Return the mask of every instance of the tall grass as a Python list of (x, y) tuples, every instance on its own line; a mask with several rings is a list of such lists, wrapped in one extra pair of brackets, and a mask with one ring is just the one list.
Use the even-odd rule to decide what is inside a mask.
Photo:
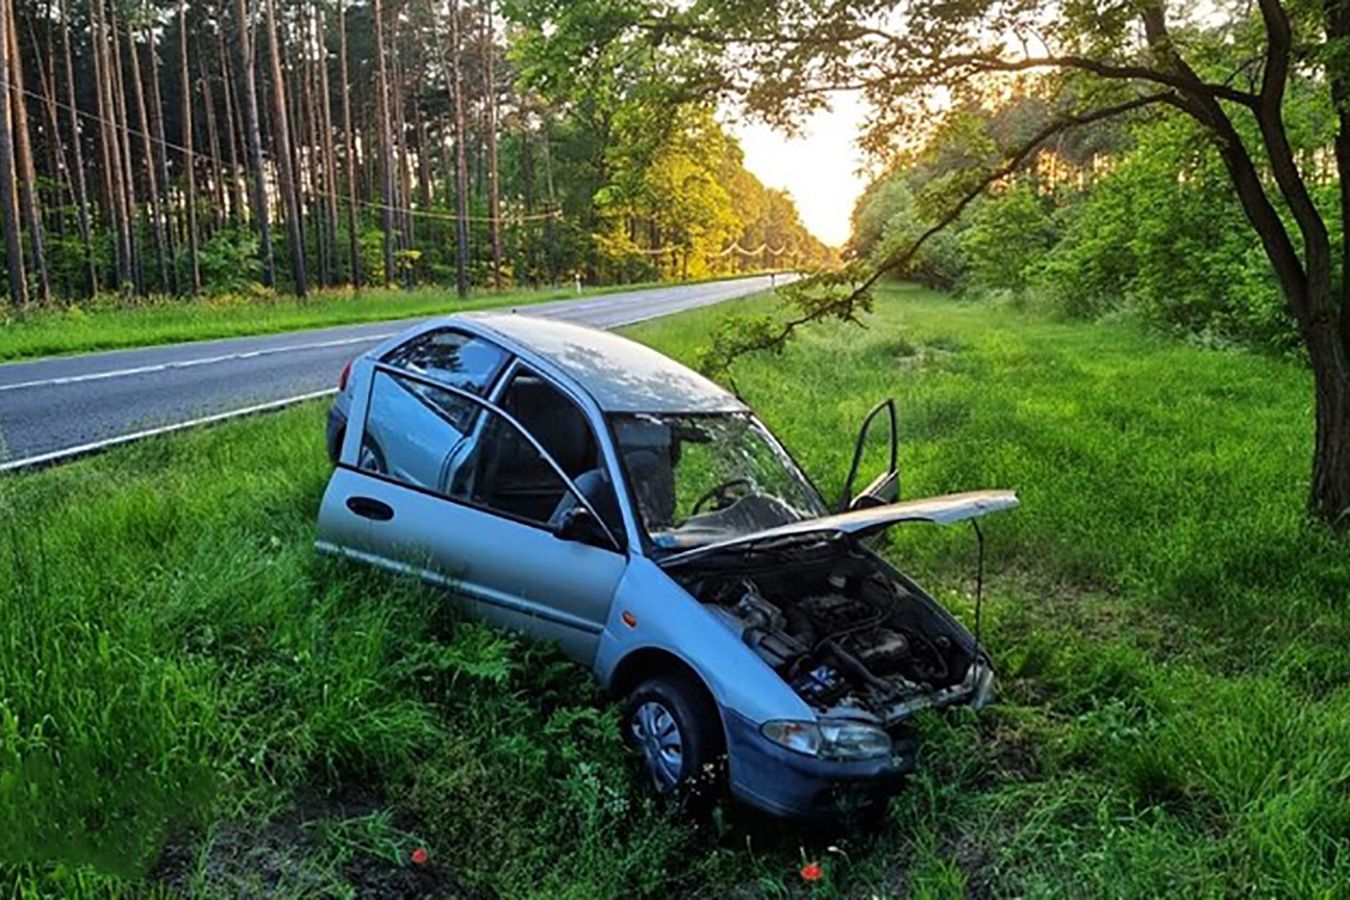
[[(945, 803), (911, 810), (947, 841), (976, 840), (990, 855), (968, 873), (1016, 892), (1152, 893), (1175, 888), (1222, 893), (1240, 888), (1302, 896), (1341, 892), (1350, 874), (1344, 839), (1350, 832), (1350, 751), (1344, 744), (1350, 698), (1350, 546), (1304, 518), (1312, 439), (1310, 376), (1295, 364), (1247, 353), (1198, 350), (1119, 325), (1063, 323), (1010, 308), (952, 301), (915, 288), (887, 288), (865, 330), (830, 324), (810, 330), (780, 358), (743, 360), (733, 373), (737, 385), (832, 493), (847, 465), (848, 435), (872, 401), (889, 394), (899, 399), (905, 493), (910, 496), (986, 487), (1016, 488), (1023, 507), (987, 525), (994, 576), (986, 640), (1003, 667), (1006, 703), (975, 731), (934, 724), (942, 751), (926, 773)], [(973, 556), (968, 532), (913, 529), (893, 536), (890, 553), (969, 616)], [(715, 312), (705, 311), (640, 327), (638, 336), (692, 361)], [(971, 773), (962, 757), (1016, 753), (1015, 778), (998, 779), (984, 766)], [(904, 811), (923, 797), (912, 790), (898, 804)]]
[[(1346, 546), (1306, 523), (1301, 514), (1311, 436), (1307, 375), (1297, 366), (1246, 354), (1179, 347), (1120, 326), (1069, 324), (892, 287), (865, 329), (828, 325), (809, 331), (782, 356), (738, 362), (734, 382), (833, 495), (841, 486), (856, 420), (883, 394), (900, 399), (905, 496), (991, 486), (1017, 488), (1024, 506), (987, 524), (990, 558), (984, 638), (1000, 667), (1004, 702), (980, 715), (925, 716), (921, 768), (877, 834), (838, 836), (724, 819), (699, 827), (650, 803), (629, 773), (610, 709), (572, 664), (453, 616), (436, 594), (314, 555), (312, 521), (327, 477), (318, 405), (137, 445), (66, 467), (0, 480), (0, 882), (17, 892), (94, 893), (123, 890), (332, 895), (351, 891), (370, 860), (407, 875), (411, 845), (430, 849), (431, 890), (581, 896), (799, 893), (802, 860), (820, 858), (827, 873), (816, 893), (1059, 896), (1253, 895), (1340, 896), (1350, 882), (1350, 689), (1350, 565)], [(964, 617), (972, 614), (973, 545), (968, 531), (915, 527), (895, 534), (887, 551)], [(635, 336), (691, 360), (720, 311), (710, 308), (635, 328)]]

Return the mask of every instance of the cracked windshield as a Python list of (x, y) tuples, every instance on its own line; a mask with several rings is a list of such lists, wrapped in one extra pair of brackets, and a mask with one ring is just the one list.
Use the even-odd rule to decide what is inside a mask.
[(812, 485), (760, 422), (744, 414), (689, 415), (618, 415), (612, 420), (645, 531), (657, 548), (669, 550), (685, 549), (745, 536), (776, 526), (826, 514), (826, 509)]

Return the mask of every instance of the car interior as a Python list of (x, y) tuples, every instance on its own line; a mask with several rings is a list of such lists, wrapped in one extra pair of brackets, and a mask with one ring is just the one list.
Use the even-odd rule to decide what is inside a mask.
[[(538, 442), (579, 489), (612, 532), (619, 533), (621, 521), (614, 490), (602, 462), (595, 436), (581, 409), (553, 385), (531, 372), (517, 373), (501, 398), (501, 407), (517, 420)], [(493, 450), (480, 456), (478, 477), (474, 480), (481, 488), (476, 502), (555, 527), (577, 502), (559, 478), (523, 436), (504, 422), (493, 422), (492, 433), (483, 435), (482, 446)]]
[(615, 433), (638, 509), (649, 530), (658, 530), (673, 525), (676, 514), (676, 497), (674, 468), (678, 460), (679, 446), (669, 426), (654, 419), (640, 416), (625, 416), (614, 420)]

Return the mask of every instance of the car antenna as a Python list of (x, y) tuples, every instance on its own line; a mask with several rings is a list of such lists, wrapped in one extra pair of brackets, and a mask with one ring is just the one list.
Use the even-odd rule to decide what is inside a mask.
[(982, 631), (982, 593), (985, 553), (985, 539), (981, 528), (977, 519), (970, 519), (977, 541), (977, 576), (975, 594), (975, 629), (974, 633), (976, 662), (980, 654)]

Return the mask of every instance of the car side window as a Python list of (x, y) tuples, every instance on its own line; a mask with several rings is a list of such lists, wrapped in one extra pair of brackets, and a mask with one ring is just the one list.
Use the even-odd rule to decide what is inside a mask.
[(505, 350), (486, 340), (452, 329), (437, 329), (415, 337), (386, 354), (382, 361), (395, 368), (404, 369), (479, 395), (485, 395), (508, 358)]
[(359, 469), (388, 477), (399, 482), (447, 496), (467, 454), (473, 434), (479, 427), (484, 410), (468, 397), (383, 369), (375, 369), (357, 463)]
[(613, 534), (622, 534), (622, 523), (613, 482), (603, 457), (594, 431), (583, 410), (568, 396), (545, 378), (523, 367), (515, 374), (501, 396), (500, 405), (529, 432), (574, 483)]
[(529, 439), (510, 420), (470, 397), (383, 369), (375, 370), (357, 467), (364, 471), (456, 501), (547, 528), (557, 527), (566, 511), (578, 502), (565, 482)]

